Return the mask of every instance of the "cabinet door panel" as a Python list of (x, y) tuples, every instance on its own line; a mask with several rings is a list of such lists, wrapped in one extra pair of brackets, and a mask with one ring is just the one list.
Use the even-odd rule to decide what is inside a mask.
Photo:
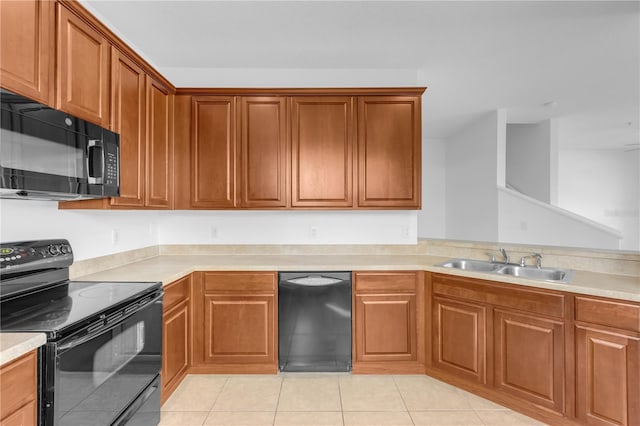
[(448, 300), (436, 297), (433, 301), (433, 332), (432, 360), (433, 366), (461, 377), (480, 383), (486, 383), (486, 310), (484, 306)]
[(416, 294), (380, 295), (355, 295), (355, 321), (356, 325), (355, 334), (355, 362), (368, 361), (415, 361), (417, 357), (416, 306)]
[(148, 131), (146, 157), (146, 177), (145, 204), (150, 207), (161, 208), (171, 208), (172, 190), (172, 183), (171, 174), (172, 170), (173, 140), (173, 93), (147, 75), (147, 100), (148, 114), (147, 127)]
[(205, 348), (204, 361), (212, 363), (267, 363), (276, 361), (275, 352), (275, 297), (268, 295), (243, 295), (239, 296), (206, 294), (204, 303), (205, 323), (205, 333), (204, 340)]
[(494, 316), (494, 328), (495, 386), (504, 391), (518, 397), (559, 412), (564, 412), (564, 327), (562, 322), (539, 317), (496, 310)]
[(27, 0), (23, 1), (0, 1), (0, 86), (45, 104), (52, 104), (53, 83), (54, 21), (54, 2), (45, 0)]
[[(163, 347), (162, 370), (162, 388), (164, 393), (166, 389), (175, 387), (185, 373), (188, 367), (189, 331), (189, 310), (187, 301), (184, 301), (163, 315)], [(167, 399), (168, 395), (163, 395), (163, 399)]]
[(292, 102), (292, 207), (353, 207), (352, 189), (353, 131), (353, 97), (293, 97)]
[(420, 208), (421, 136), (420, 122), (421, 118), (419, 97), (405, 96), (359, 96), (358, 111), (358, 205), (362, 207), (397, 207)]
[(636, 425), (640, 423), (640, 338), (624, 335), (576, 325), (576, 417), (583, 423), (593, 425)]
[(236, 169), (235, 116), (235, 98), (231, 97), (201, 96), (193, 96), (192, 101), (192, 179), (191, 192), (192, 206), (198, 208), (231, 208), (236, 206), (236, 190), (235, 173)]
[(2, 420), (2, 424), (13, 425), (18, 424), (33, 425), (36, 423), (19, 423), (18, 420), (29, 419), (35, 419), (36, 415), (37, 385), (37, 351), (34, 350), (4, 365), (0, 369), (0, 420)]
[(57, 4), (57, 107), (72, 114), (105, 127), (109, 127), (109, 43), (104, 37), (61, 4)]
[(145, 73), (138, 65), (114, 49), (112, 53), (112, 127), (114, 131), (120, 134), (120, 196), (111, 199), (111, 204), (119, 206), (144, 206), (146, 126), (146, 116)]
[(287, 118), (286, 97), (242, 97), (240, 103), (240, 126), (241, 130), (240, 159), (240, 175), (239, 179), (241, 200), (241, 207), (287, 207), (287, 159), (288, 155)]

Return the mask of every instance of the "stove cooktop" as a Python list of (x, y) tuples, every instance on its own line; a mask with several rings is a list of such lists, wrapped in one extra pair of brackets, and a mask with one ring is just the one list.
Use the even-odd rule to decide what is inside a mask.
[(59, 334), (64, 330), (108, 314), (109, 312), (161, 288), (161, 282), (104, 282), (66, 281), (53, 286), (13, 299), (0, 305), (0, 331), (27, 332), (44, 332), (50, 336)]

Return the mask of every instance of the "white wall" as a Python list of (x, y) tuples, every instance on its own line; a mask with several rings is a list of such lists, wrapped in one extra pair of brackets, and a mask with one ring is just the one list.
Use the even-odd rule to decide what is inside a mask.
[(333, 211), (230, 211), (226, 212), (177, 211), (160, 213), (158, 241), (162, 244), (415, 244), (417, 240), (417, 213), (410, 211), (349, 211), (345, 212)]
[(504, 140), (504, 129), (506, 125), (506, 115), (504, 110), (497, 110), (483, 116), (472, 124), (446, 140), (445, 166), (446, 194), (446, 238), (482, 241), (498, 241), (498, 203), (496, 186), (499, 182), (500, 159), (503, 154)]
[(607, 249), (619, 249), (621, 235), (614, 230), (608, 229), (601, 225), (591, 222), (572, 213), (504, 188), (499, 188), (499, 241), (505, 243), (534, 244), (573, 247), (583, 247)]
[(422, 210), (418, 211), (417, 219), (418, 223), (418, 236), (422, 238), (445, 238), (446, 217), (445, 210), (445, 204), (446, 200), (445, 193), (445, 151), (446, 141), (442, 139), (424, 139), (422, 146)]
[(584, 149), (566, 149), (560, 151), (559, 183), (558, 204), (561, 207), (621, 231), (624, 237), (620, 248), (626, 250), (640, 250), (640, 151), (625, 152), (620, 150)]
[[(146, 247), (157, 244), (157, 213), (137, 211), (104, 211), (58, 210), (56, 201), (6, 200), (0, 201), (0, 241), (5, 242), (54, 238), (67, 238), (73, 247), (75, 259), (79, 260), (134, 249)], [(117, 235), (113, 237), (114, 230)]]
[(550, 203), (551, 195), (551, 129), (550, 120), (545, 120), (541, 122), (521, 124), (517, 123), (508, 123), (506, 127), (506, 183), (512, 186), (519, 191), (542, 202)]

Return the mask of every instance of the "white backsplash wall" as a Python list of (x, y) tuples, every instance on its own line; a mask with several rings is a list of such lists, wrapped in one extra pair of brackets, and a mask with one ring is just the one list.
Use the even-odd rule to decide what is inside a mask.
[(202, 211), (175, 211), (173, 212), (160, 212), (158, 220), (158, 243), (163, 244), (417, 244), (417, 211), (231, 211), (227, 212), (221, 211), (212, 212)]
[(50, 201), (10, 200), (2, 199), (0, 203), (0, 241), (6, 242), (55, 238), (65, 238), (69, 240), (74, 252), (74, 259), (80, 260), (156, 245), (157, 241), (157, 212), (145, 211), (98, 211), (76, 210), (58, 210), (58, 203)]
[(75, 259), (80, 260), (161, 244), (417, 244), (417, 211), (162, 211), (120, 211), (58, 210), (56, 201), (0, 200), (0, 242), (54, 238), (65, 238), (69, 240), (74, 250)]

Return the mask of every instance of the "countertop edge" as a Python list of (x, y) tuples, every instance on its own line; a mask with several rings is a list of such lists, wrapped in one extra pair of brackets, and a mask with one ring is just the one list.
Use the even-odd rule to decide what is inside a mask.
[[(319, 261), (316, 255), (314, 261), (307, 261), (306, 255), (288, 262), (282, 262), (282, 256), (273, 256), (267, 255), (257, 256), (245, 255), (253, 262), (235, 262), (225, 258), (220, 255), (193, 255), (194, 259), (188, 259), (192, 255), (161, 255), (156, 257), (136, 262), (116, 268), (76, 278), (85, 281), (108, 280), (122, 281), (128, 270), (137, 270), (136, 276), (143, 276), (145, 281), (161, 281), (165, 286), (195, 271), (286, 271), (373, 270), (417, 270), (485, 280), (528, 287), (623, 300), (635, 302), (640, 302), (640, 277), (592, 272), (575, 269), (575, 275), (571, 283), (563, 283), (537, 280), (436, 266), (449, 258), (437, 256), (401, 256), (397, 255), (353, 256), (353, 263), (345, 255), (333, 260), (331, 255), (326, 255)], [(169, 258), (181, 260), (173, 267), (155, 271), (157, 264), (163, 264)], [(606, 281), (617, 281), (622, 288), (606, 288)], [(213, 264), (204, 259), (212, 259), (221, 263)], [(634, 279), (638, 284), (636, 290)], [(145, 272), (140, 275), (141, 269)]]
[(0, 332), (0, 366), (3, 366), (8, 363), (33, 350), (38, 348), (46, 343), (46, 335), (43, 333), (18, 333)]

